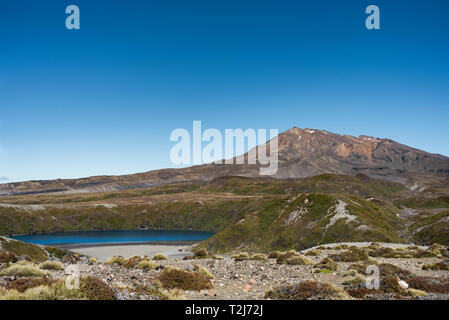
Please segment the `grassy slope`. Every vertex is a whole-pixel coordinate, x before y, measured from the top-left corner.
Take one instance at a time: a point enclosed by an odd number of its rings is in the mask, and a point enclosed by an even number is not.
[[[17,208],[0,207],[0,234],[59,231],[64,230],[131,229],[143,227],[153,229],[191,229],[218,232],[202,245],[214,250],[228,251],[240,247],[257,250],[264,250],[293,248],[300,249],[318,244],[339,241],[401,241],[399,236],[404,227],[398,216],[398,201],[410,196],[410,192],[401,185],[381,180],[374,180],[362,175],[353,177],[327,174],[306,179],[294,180],[253,179],[237,177],[218,178],[209,183],[182,183],[152,188],[89,194],[48,194],[1,198],[0,202],[18,205],[43,205],[45,210],[28,210]],[[346,219],[340,219],[327,228],[339,199],[347,203],[347,213],[356,217],[356,222],[346,223]],[[293,211],[302,211],[300,219],[286,224]],[[101,203],[117,205],[109,208],[96,205]],[[360,230],[361,224],[369,227]]]
[[[291,249],[299,250],[320,244],[338,241],[370,241],[401,242],[399,232],[403,227],[399,219],[394,212],[390,212],[366,200],[353,196],[335,196],[313,193],[287,199],[280,199],[269,203],[260,210],[250,213],[237,223],[229,227],[205,241],[200,245],[214,251],[226,252],[237,248],[252,251],[263,251]],[[339,199],[348,203],[347,213],[356,217],[356,221],[349,222],[345,219],[338,219],[331,225],[331,219],[335,214],[335,207]],[[368,226],[369,230],[356,230],[361,225]],[[297,217],[297,219],[288,219],[292,217]]]

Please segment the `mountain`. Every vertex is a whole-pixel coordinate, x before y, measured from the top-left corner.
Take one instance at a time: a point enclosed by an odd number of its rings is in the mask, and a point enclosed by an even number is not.
[[[326,173],[350,175],[364,174],[373,178],[380,178],[400,183],[415,191],[424,191],[430,189],[434,192],[445,191],[449,185],[449,158],[441,155],[428,153],[424,151],[403,145],[392,140],[365,136],[354,137],[349,135],[339,135],[324,130],[310,129],[302,129],[295,127],[278,135],[278,146],[279,167],[276,174],[272,177],[277,179],[298,178],[303,178]],[[259,177],[259,165],[226,165],[206,164],[180,169],[166,169],[128,175],[114,176],[97,176],[78,179],[63,179],[19,182],[15,183],[0,184],[0,195],[20,195],[46,193],[79,193],[102,192],[139,188],[144,188],[181,182],[194,181],[209,181],[217,177],[228,176]],[[246,160],[251,151],[243,156]]]

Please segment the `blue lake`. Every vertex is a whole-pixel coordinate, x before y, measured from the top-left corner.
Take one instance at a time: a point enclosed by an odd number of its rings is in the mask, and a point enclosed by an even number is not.
[[[43,245],[86,244],[124,243],[147,242],[166,242],[201,241],[211,237],[213,233],[197,231],[161,230],[137,230],[133,231],[85,231],[65,232],[31,235],[26,235],[12,236],[11,238],[30,243]]]

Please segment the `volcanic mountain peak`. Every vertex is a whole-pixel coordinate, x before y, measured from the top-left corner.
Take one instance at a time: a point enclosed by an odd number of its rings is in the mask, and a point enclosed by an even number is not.
[[[411,186],[417,186],[415,190],[422,190],[427,186],[446,189],[449,184],[449,158],[441,155],[432,154],[406,146],[389,139],[384,139],[363,135],[356,137],[349,135],[341,135],[317,129],[294,127],[278,135],[278,169],[273,178],[281,179],[290,178],[302,178],[327,173],[349,175],[355,175],[361,173],[376,178],[380,178],[398,182]],[[59,192],[71,193],[109,191],[133,188],[143,188],[186,181],[207,181],[218,177],[229,176],[259,177],[259,165],[238,164],[226,165],[207,164],[180,169],[166,169],[121,176],[101,176],[76,179],[45,181],[32,181],[16,183],[0,184],[0,195]],[[241,156],[247,159],[251,155],[247,154]]]

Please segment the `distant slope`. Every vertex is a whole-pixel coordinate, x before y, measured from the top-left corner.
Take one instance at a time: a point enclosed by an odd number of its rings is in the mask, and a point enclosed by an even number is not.
[[[391,140],[364,136],[356,137],[334,134],[323,130],[307,129],[303,130],[295,127],[279,135],[279,170],[273,178],[281,179],[292,178],[302,178],[327,173],[350,175],[361,173],[369,176],[402,183],[411,189],[420,192],[429,190],[446,193],[449,185],[449,158],[441,155],[432,154],[400,144]],[[228,176],[259,177],[259,165],[223,165],[207,164],[180,169],[167,169],[129,175],[115,176],[99,176],[77,179],[65,179],[42,181],[30,181],[4,184],[0,184],[0,195],[16,195],[65,192],[73,193],[108,192],[109,191],[149,187],[189,181],[209,181],[217,177]],[[248,154],[243,155],[247,158]]]
[[[350,176],[325,174],[302,179],[282,179],[233,177],[220,177],[204,182],[185,182],[140,189],[131,189],[109,192],[70,194],[35,194],[3,197],[0,207],[0,234],[45,232],[75,230],[160,229],[191,229],[215,232],[213,237],[201,244],[214,251],[228,251],[245,248],[249,250],[300,249],[328,242],[349,241],[417,242],[425,244],[437,240],[448,245],[447,228],[447,203],[439,198],[422,202],[415,197],[416,193],[400,184],[385,180],[373,179],[361,174]],[[417,207],[416,212],[409,217],[403,215],[403,209],[410,205]],[[426,207],[422,212],[420,206]]]

